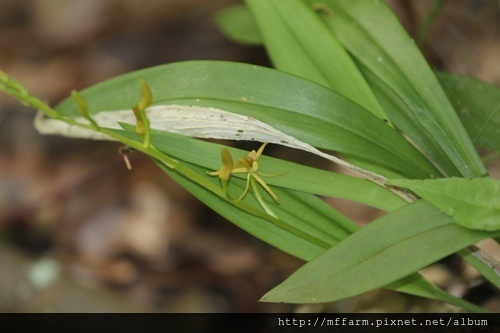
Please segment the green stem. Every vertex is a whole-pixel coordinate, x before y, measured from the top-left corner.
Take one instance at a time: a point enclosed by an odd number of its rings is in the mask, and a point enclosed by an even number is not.
[[[11,95],[23,104],[42,111],[50,117],[55,118],[59,116],[59,114],[47,104],[29,93],[25,87],[20,84],[20,83],[9,76],[4,72],[0,70],[0,90],[1,90]]]

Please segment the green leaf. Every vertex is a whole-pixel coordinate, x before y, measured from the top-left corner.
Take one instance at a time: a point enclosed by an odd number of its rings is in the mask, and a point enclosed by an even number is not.
[[[363,64],[359,63],[358,65],[378,98],[381,104],[387,112],[392,122],[399,129],[411,138],[418,138],[417,143],[419,147],[425,147],[423,150],[428,158],[436,163],[442,172],[448,175],[460,175],[460,173],[451,160],[446,155],[444,149],[435,143],[435,139],[430,135],[427,129],[423,126],[416,125],[418,121],[407,113],[401,111],[409,108],[404,99],[397,95],[395,91],[381,80]],[[390,178],[402,178],[400,177],[387,177]]]
[[[164,104],[188,104],[213,107],[255,118],[297,139],[318,147],[352,155],[373,163],[382,165],[397,171],[406,177],[415,178],[437,177],[438,171],[407,141],[396,131],[366,110],[348,99],[316,83],[274,70],[250,65],[225,62],[203,61],[191,61],[165,65],[126,74],[103,82],[80,92],[87,102],[90,114],[99,112],[128,109],[140,99],[138,83],[143,78],[152,89],[153,105]],[[55,108],[63,114],[72,117],[77,116],[77,109],[73,101],[65,100]]]
[[[469,178],[480,177],[487,173],[464,128],[435,76],[416,46],[384,1],[378,0],[321,0],[322,6],[328,6],[333,14],[324,16],[325,21],[343,44],[356,59],[363,73],[381,101],[392,122],[399,128],[448,176],[463,176]]]
[[[352,60],[348,54],[330,30],[321,20],[315,12],[301,0],[247,0],[246,3],[254,15],[266,48],[275,68],[281,71],[297,75],[319,83],[334,90],[347,97],[364,107],[380,118],[386,118],[385,113]]]
[[[500,152],[500,88],[473,78],[452,73],[436,72],[438,78],[448,97],[454,106],[457,113],[465,127],[473,143],[477,146],[490,150]]]
[[[253,15],[245,5],[235,5],[224,9],[219,12],[216,17],[216,22],[219,28],[224,35],[231,40],[239,43],[253,45],[263,45],[263,38],[259,31],[257,24]]]
[[[224,9],[217,13],[215,20],[219,28],[229,39],[239,43],[251,45],[258,45],[262,44],[262,37],[258,31],[254,17],[246,7],[242,5],[235,5]]]
[[[409,189],[455,219],[456,223],[466,228],[479,230],[494,231],[500,230],[500,180],[489,178],[477,178],[473,179],[455,178],[449,178],[445,179],[409,180],[404,179],[398,180],[391,180],[389,184]]]
[[[482,239],[496,237],[499,233],[489,233],[465,229],[455,224],[451,218],[425,201],[421,200],[391,213],[371,223],[366,227],[356,232],[299,269],[284,282],[264,296],[261,301],[295,303],[317,303],[334,301],[357,295],[381,287],[411,274],[438,260]]]

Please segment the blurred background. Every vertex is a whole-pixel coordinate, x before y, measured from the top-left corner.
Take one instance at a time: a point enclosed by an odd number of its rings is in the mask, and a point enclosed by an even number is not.
[[[97,142],[39,135],[31,126],[35,111],[25,107],[6,95],[0,94],[0,312],[279,312],[283,311],[386,312],[458,311],[449,305],[381,290],[334,304],[310,306],[259,304],[258,299],[304,263],[248,235],[204,206],[169,178],[148,158],[138,153],[129,154],[133,169],[128,171],[118,151],[119,143]],[[238,45],[227,40],[216,28],[213,17],[220,9],[239,2],[235,0],[173,0],[155,1],[121,0],[0,0],[0,68],[21,82],[35,95],[53,105],[69,95],[71,89],[79,90],[111,77],[134,70],[171,62],[194,59],[228,60],[271,66],[263,48]],[[423,45],[424,54],[435,67],[477,77],[491,83],[500,84],[500,7],[498,0],[454,0],[445,2]],[[456,295],[463,296],[496,312],[500,311],[498,293],[472,269],[453,256],[423,271],[426,277]],[[413,36],[434,1],[429,0],[387,1]],[[327,199],[332,205],[361,225],[381,215],[380,211],[341,200]],[[500,250],[491,242],[480,245],[493,256],[500,257]],[[487,165],[493,177],[500,178],[499,160]],[[268,151],[278,156],[285,153],[275,148]],[[311,157],[296,152],[297,161]]]

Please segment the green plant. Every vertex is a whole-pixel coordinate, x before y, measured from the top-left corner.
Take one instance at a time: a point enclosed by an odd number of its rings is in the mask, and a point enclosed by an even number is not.
[[[497,88],[464,77],[432,71],[413,42],[382,0],[326,0],[321,2],[298,0],[246,0],[247,7],[235,7],[221,14],[217,20],[228,35],[241,42],[264,43],[276,69],[227,62],[197,61],[175,63],[137,71],[105,81],[72,96],[53,108],[31,95],[15,80],[1,72],[0,88],[49,117],[38,116],[37,126],[41,132],[83,137],[113,139],[150,156],[164,171],[211,208],[247,232],[282,250],[309,262],[261,299],[270,302],[309,303],[336,301],[382,287],[444,301],[474,312],[483,310],[434,286],[415,272],[456,252],[498,287],[500,279],[491,265],[464,249],[482,239],[500,237],[500,182],[487,176],[486,169],[473,144],[498,152],[499,113],[490,113],[500,101]],[[256,141],[284,145],[319,155],[358,173],[362,179],[308,167],[262,155],[262,150],[250,153],[190,137]],[[384,210],[388,213],[362,229],[321,200],[316,195],[344,198]],[[459,98],[472,112],[465,128],[452,104]],[[479,94],[467,89],[459,94],[454,90],[458,84],[484,87]],[[340,152],[346,160],[321,152],[318,148]],[[257,172],[276,176],[262,179]],[[233,166],[232,155],[240,159]],[[259,193],[259,185],[268,193]]]

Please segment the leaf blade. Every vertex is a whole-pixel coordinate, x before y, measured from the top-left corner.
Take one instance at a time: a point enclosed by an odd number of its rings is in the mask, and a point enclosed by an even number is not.
[[[419,201],[404,207],[373,222],[366,227],[355,233],[301,268],[284,282],[263,297],[262,301],[276,302],[311,303],[335,301],[360,294],[380,287],[407,276],[431,263],[464,247],[485,238],[494,237],[500,233],[490,233],[468,230],[454,224],[450,217],[441,212],[425,201]],[[401,228],[401,219],[406,220],[405,229]],[[370,247],[364,246],[365,242],[369,243]],[[344,259],[349,255],[349,260]]]

